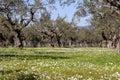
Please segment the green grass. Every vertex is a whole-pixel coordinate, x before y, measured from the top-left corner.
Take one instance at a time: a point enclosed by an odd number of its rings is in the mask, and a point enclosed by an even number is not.
[[[111,49],[101,48],[25,48],[22,50],[15,48],[0,48],[0,80],[119,80],[120,78],[120,55],[116,53],[115,52],[115,51]]]

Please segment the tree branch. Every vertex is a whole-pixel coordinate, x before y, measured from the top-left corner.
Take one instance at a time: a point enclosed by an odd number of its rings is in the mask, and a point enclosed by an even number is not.
[[[33,20],[34,15],[36,11],[37,10],[33,11],[32,7],[30,10],[30,19],[22,26],[25,27]]]

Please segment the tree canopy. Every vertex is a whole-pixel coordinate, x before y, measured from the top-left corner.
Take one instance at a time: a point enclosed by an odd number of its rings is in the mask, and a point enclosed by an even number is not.
[[[35,47],[39,45],[40,46],[49,46],[56,47],[54,46],[62,47],[66,47],[85,46],[102,46],[103,43],[106,44],[106,48],[108,46],[111,48],[116,48],[119,53],[120,51],[120,0],[82,0],[84,1],[78,0],[28,0],[0,0],[0,27],[1,25],[0,34],[0,40],[2,43],[0,45],[4,46],[8,46],[8,45],[21,48],[24,46],[33,46]],[[62,6],[68,6],[72,4],[76,4],[76,11],[74,14],[73,20],[70,23],[65,20],[67,16],[61,18],[59,15],[56,20],[51,20],[51,15],[52,15],[50,10],[55,10],[56,6],[55,7],[56,2],[60,4]],[[87,15],[92,15],[92,17],[90,21],[91,25],[91,26],[83,28],[79,28],[75,23],[74,19],[86,16]]]

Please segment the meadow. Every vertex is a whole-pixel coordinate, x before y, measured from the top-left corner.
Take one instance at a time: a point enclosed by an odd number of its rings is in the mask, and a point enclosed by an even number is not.
[[[0,48],[0,80],[120,80],[120,54],[116,53],[113,49],[101,48],[25,48],[21,50],[16,48]]]

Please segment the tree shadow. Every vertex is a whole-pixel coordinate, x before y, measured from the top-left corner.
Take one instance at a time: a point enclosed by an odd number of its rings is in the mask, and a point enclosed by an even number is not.
[[[15,70],[0,70],[0,75],[10,74],[10,73],[22,71],[19,69]]]
[[[34,74],[28,73],[30,74],[20,74],[18,78],[16,79],[19,80],[37,80],[39,76]]]
[[[9,54],[5,54],[7,55],[0,55],[0,61],[7,60],[19,59],[20,60],[29,60],[42,59],[56,59],[54,60],[59,59],[69,59],[71,58],[67,56],[57,55],[58,54],[54,55],[47,54],[39,55],[41,54],[37,55],[19,55],[11,54],[13,55]]]
[[[37,78],[40,77],[38,75],[32,74],[31,73],[25,74],[24,73],[21,73],[19,75],[16,75],[16,77],[15,80],[37,80]],[[0,75],[6,75],[7,74],[7,75],[16,72],[17,73],[20,72],[21,70],[0,70]],[[13,77],[8,77],[9,78],[9,80],[14,80],[14,78]],[[13,79],[12,78],[13,78]],[[5,79],[4,80],[5,80]],[[8,80],[8,79],[7,79]]]

